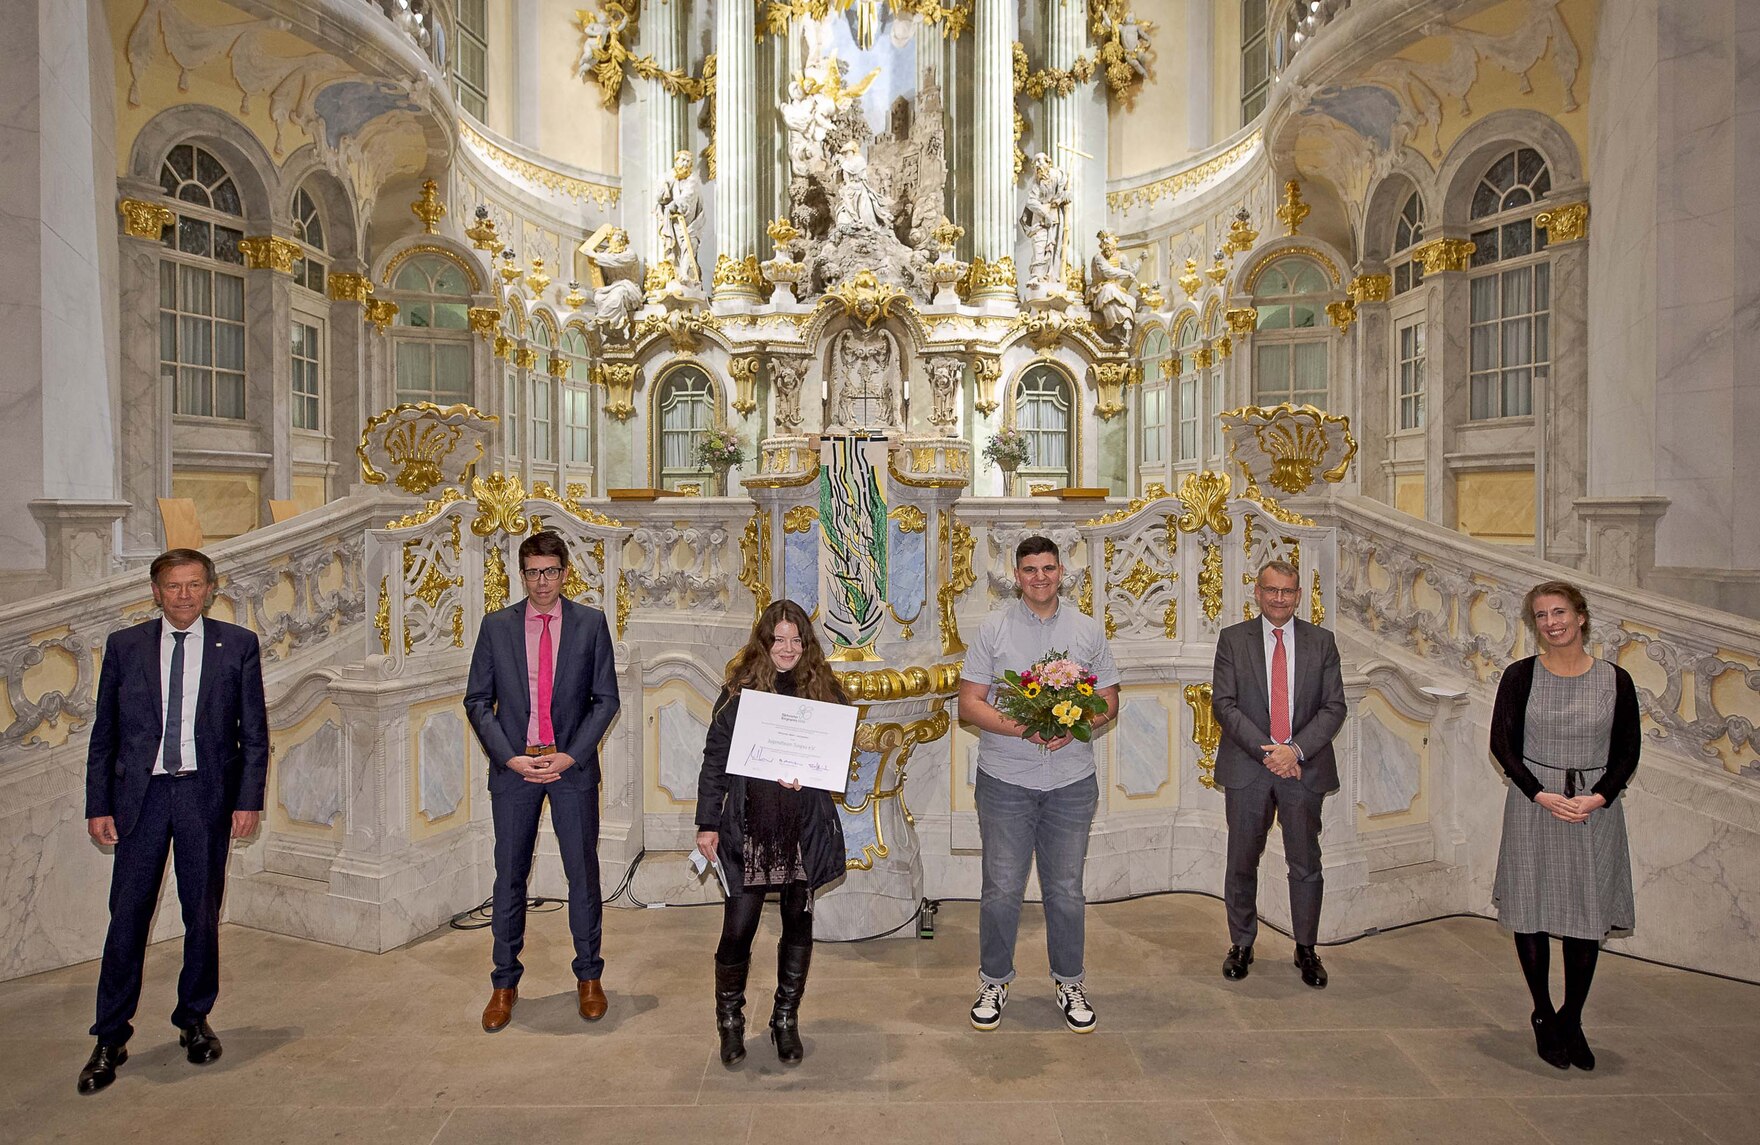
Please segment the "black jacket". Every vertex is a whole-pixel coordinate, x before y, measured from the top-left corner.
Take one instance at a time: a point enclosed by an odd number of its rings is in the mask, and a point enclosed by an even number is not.
[[[744,815],[747,782],[770,782],[727,773],[726,764],[740,698],[724,688],[718,697],[707,735],[699,780],[696,819],[698,828],[719,833],[718,854],[731,896],[743,891]],[[803,786],[804,814],[801,826],[802,861],[809,889],[816,890],[843,876],[847,868],[844,832],[831,792]],[[794,692],[786,680],[779,680],[779,693],[793,696]]]
[[[1503,673],[1495,701],[1491,725],[1490,750],[1514,785],[1532,800],[1544,787],[1525,764],[1523,751],[1527,705],[1538,658],[1530,657],[1512,663]],[[1609,804],[1615,800],[1634,774],[1641,750],[1640,714],[1633,679],[1625,670],[1613,664],[1616,678],[1616,696],[1608,762],[1603,777],[1591,789]]]

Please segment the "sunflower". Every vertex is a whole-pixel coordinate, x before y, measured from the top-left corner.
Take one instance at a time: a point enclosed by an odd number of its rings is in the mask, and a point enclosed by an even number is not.
[[[1035,698],[1040,694],[1041,688],[1039,684],[1035,683],[1027,683],[1022,689],[1022,694],[1029,698]]]
[[[1086,683],[1078,683],[1076,686],[1078,693],[1083,696],[1091,696],[1094,691],[1093,687]]]

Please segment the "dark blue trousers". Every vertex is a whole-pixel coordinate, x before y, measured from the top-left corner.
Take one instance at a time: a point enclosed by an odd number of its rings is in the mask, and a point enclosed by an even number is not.
[[[219,993],[218,928],[230,834],[230,816],[214,817],[211,800],[198,787],[200,779],[151,778],[139,818],[132,831],[116,844],[109,902],[111,919],[104,947],[97,994],[96,1019],[90,1032],[106,1044],[125,1044],[133,1033],[132,1021],[141,991],[145,948],[163,880],[167,856],[171,853],[184,926],[183,963],[178,985],[178,1003],[170,1018],[175,1026],[186,1027],[209,1014]]]
[[[494,967],[491,978],[493,989],[515,988],[524,970],[519,957],[524,945],[527,890],[542,806],[548,796],[551,817],[569,886],[569,921],[575,949],[573,971],[578,980],[602,978],[602,907],[597,847],[599,828],[599,789],[597,783],[576,787],[567,775],[550,784],[519,782],[491,792],[492,816],[495,834],[495,875],[492,922]]]

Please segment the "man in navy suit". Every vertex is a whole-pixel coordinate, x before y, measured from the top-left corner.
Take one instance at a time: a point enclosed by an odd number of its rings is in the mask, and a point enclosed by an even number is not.
[[[602,611],[571,602],[561,594],[570,559],[565,540],[554,531],[541,531],[522,541],[518,555],[526,599],[485,616],[475,645],[463,706],[490,761],[489,788],[495,837],[492,992],[481,1021],[486,1032],[498,1032],[510,1022],[522,969],[527,887],[541,810],[546,797],[569,886],[569,920],[575,948],[574,968],[580,1017],[598,1021],[608,1009],[601,983],[602,908],[598,857],[600,767],[597,747],[619,707],[612,638]]]
[[[1315,950],[1323,889],[1320,838],[1323,797],[1340,787],[1332,743],[1347,714],[1337,645],[1329,631],[1294,617],[1300,590],[1297,568],[1284,561],[1270,561],[1260,570],[1254,591],[1261,616],[1226,628],[1219,634],[1213,670],[1213,712],[1222,732],[1215,777],[1225,790],[1225,813],[1228,831],[1225,901],[1231,944],[1223,966],[1224,977],[1237,980],[1248,976],[1257,929],[1256,894],[1259,862],[1273,817],[1281,824],[1288,875],[1296,964],[1309,987],[1325,988],[1328,976]]]
[[[246,628],[203,617],[217,584],[213,561],[196,549],[171,549],[152,561],[152,594],[163,616],[111,634],[104,653],[88,755],[86,806],[88,833],[98,844],[115,847],[109,903],[111,918],[102,957],[93,1034],[98,1042],[79,1078],[79,1093],[94,1093],[114,1082],[116,1068],[123,1064],[141,989],[144,953],[168,854],[172,851],[184,929],[184,956],[173,1020],[190,1063],[205,1065],[219,1058],[222,1048],[207,1019],[218,993],[218,924],[230,840],[255,833],[263,806],[269,746],[258,638]]]

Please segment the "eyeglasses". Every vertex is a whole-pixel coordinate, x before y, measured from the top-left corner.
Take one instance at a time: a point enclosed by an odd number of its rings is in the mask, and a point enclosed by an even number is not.
[[[1273,598],[1293,598],[1299,595],[1299,588],[1272,588],[1258,585],[1257,591],[1262,595]]]
[[[522,575],[525,579],[535,581],[555,581],[561,579],[564,574],[564,569],[560,567],[547,567],[545,568],[528,568],[522,570]]]

